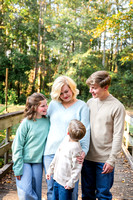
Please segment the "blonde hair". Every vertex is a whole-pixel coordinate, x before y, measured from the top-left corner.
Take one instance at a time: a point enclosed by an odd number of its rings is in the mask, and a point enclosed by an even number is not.
[[[106,71],[97,71],[95,72],[87,79],[86,84],[90,86],[91,85],[98,84],[102,89],[103,87],[108,85],[108,87],[111,83],[111,78],[108,72]]]
[[[57,102],[62,102],[62,100],[60,98],[61,89],[65,84],[68,85],[68,86],[71,90],[73,94],[72,98],[75,99],[76,99],[77,95],[79,94],[79,90],[77,88],[76,84],[70,77],[62,75],[63,76],[60,76],[56,79],[55,80],[52,87],[51,96],[52,100],[59,101]]]
[[[40,104],[40,101],[42,101],[46,99],[44,95],[40,93],[33,93],[32,95],[27,98],[26,103],[25,109],[24,112],[24,116],[28,118],[29,120],[33,119],[33,121],[36,121],[37,109]],[[41,116],[45,118],[47,116]]]
[[[84,125],[81,121],[74,119],[75,120],[71,120],[69,124],[68,130],[70,138],[74,140],[78,140],[82,139],[85,135],[86,131],[86,129]]]

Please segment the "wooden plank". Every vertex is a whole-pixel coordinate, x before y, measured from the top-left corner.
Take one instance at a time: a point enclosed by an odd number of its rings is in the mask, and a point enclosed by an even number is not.
[[[125,119],[125,121],[131,125],[132,127],[133,125],[133,117],[128,114],[126,114]]]
[[[11,163],[13,162],[9,163],[3,166],[0,170],[0,178],[4,177],[6,175],[8,171],[12,169],[12,167],[13,163]]]
[[[123,152],[124,152],[126,157],[130,164],[132,171],[133,169],[133,158],[129,152],[124,145],[123,143],[122,146]]]
[[[9,115],[9,113],[4,115],[0,116],[0,130],[3,130],[17,124],[18,123],[22,120],[24,116],[23,115],[23,111],[19,111],[21,112],[16,112]]]
[[[21,114],[23,114],[24,111],[17,111],[15,112],[11,112],[6,114],[0,115],[0,120],[4,118],[6,118],[14,116]]]
[[[126,142],[127,142],[131,145],[129,146],[133,146],[133,137],[131,136],[130,135],[127,131],[124,131],[124,136],[126,140]]]
[[[4,154],[5,153],[9,150],[11,149],[12,142],[9,142],[0,147],[0,156],[3,156]]]

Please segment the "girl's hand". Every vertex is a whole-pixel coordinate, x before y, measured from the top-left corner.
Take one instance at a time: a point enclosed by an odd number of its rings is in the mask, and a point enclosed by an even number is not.
[[[64,188],[70,190],[68,189],[72,189],[72,188],[66,185]]]
[[[77,159],[79,164],[83,164],[85,156],[85,152],[82,151],[81,155],[76,157],[78,158]]]
[[[21,180],[21,176],[16,176],[17,180]]]

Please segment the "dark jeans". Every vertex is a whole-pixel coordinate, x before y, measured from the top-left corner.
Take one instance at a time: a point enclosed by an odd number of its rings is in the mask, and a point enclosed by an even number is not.
[[[82,192],[82,200],[96,200],[97,197],[98,199],[99,200],[110,200],[112,199],[112,195],[110,191],[111,188],[113,184],[114,178],[114,169],[113,172],[106,174],[102,174],[103,168],[104,163],[88,161],[89,160],[84,160],[84,161],[81,173]]]
[[[59,184],[55,181],[54,180],[54,184],[53,191],[52,200],[72,200],[72,195],[73,189],[70,189],[70,190],[63,188],[65,187]]]

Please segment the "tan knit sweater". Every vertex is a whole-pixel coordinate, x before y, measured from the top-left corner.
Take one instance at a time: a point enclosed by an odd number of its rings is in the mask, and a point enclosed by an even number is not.
[[[114,97],[110,94],[105,100],[101,101],[97,98],[98,99],[91,98],[87,103],[90,109],[90,117],[91,131],[90,146],[89,151],[85,159],[96,162],[101,162],[105,163],[106,162],[113,166],[114,166],[116,158],[121,149],[123,134],[124,130],[125,110],[125,109],[121,102],[119,101]]]

